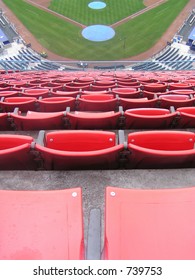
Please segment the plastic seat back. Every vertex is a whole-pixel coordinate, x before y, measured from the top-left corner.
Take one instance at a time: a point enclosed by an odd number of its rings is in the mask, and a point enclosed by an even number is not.
[[[162,95],[159,97],[160,103],[160,107],[165,108],[170,108],[170,106],[174,106],[176,108],[188,106],[193,106],[195,102],[195,99],[190,99],[188,95],[181,95],[173,94],[170,94],[166,95]]]
[[[11,170],[16,169],[14,170],[28,169],[26,170],[32,169],[36,169],[36,165],[34,161],[34,157],[32,153],[31,152],[31,145],[34,140],[33,138],[29,136],[17,135],[1,134],[0,137],[0,170]]]
[[[86,112],[76,111],[73,113],[67,113],[67,117],[69,122],[69,128],[74,129],[116,129],[119,125],[119,118],[121,114],[120,112],[116,112],[112,111],[108,112]]]
[[[0,129],[1,131],[11,129],[11,128],[8,121],[8,117],[7,113],[0,113]]]
[[[128,136],[128,148],[130,152],[129,159],[127,166],[131,168],[186,168],[195,166],[195,151],[194,147],[195,141],[195,134],[191,132],[181,131],[168,131],[147,131],[131,133]]]
[[[41,100],[38,101],[39,107],[41,112],[54,112],[65,111],[66,109],[66,107],[70,107],[70,110],[74,110],[75,102],[75,98],[69,97],[52,97],[48,98],[45,98]]]
[[[167,88],[167,85],[166,84],[156,83],[147,83],[149,84],[144,84],[143,89],[144,87],[144,90],[152,92],[165,92]]]
[[[49,129],[60,129],[64,128],[64,124],[63,120],[64,116],[64,112],[40,112],[28,111],[26,115],[25,116],[13,114],[11,114],[11,116],[13,120],[13,125],[15,126],[15,130],[36,130]]]
[[[178,121],[178,127],[183,128],[194,128],[195,126],[195,107],[179,107],[181,108],[177,108],[177,113],[178,111],[180,115]]]
[[[82,214],[81,188],[72,189],[41,191],[22,191],[0,190],[0,233],[0,260],[69,260],[84,259],[83,225]]]
[[[107,187],[106,191],[105,228],[105,258],[111,260],[187,260],[195,258],[195,226],[194,222],[195,200],[195,188],[175,189],[141,190]]]
[[[90,94],[92,95],[81,95],[81,98],[78,99],[78,109],[81,111],[100,111],[104,112],[116,110],[117,106],[118,99],[116,98],[111,94],[104,94],[94,95]]]
[[[119,168],[120,162],[120,154],[124,149],[124,144],[116,144],[116,134],[112,132],[102,131],[74,130],[72,131],[64,131],[50,132],[46,133],[44,139],[36,144],[36,148],[40,153],[41,158],[43,159],[43,163],[44,169],[50,170],[53,169],[58,170],[62,170],[105,169],[114,169]]]
[[[54,132],[48,133],[46,134],[45,143],[46,147],[52,149],[77,152],[78,151],[83,152],[87,151],[91,151],[105,149],[115,146],[116,142],[116,140],[115,133],[104,132],[86,131],[62,131],[60,132]]]
[[[120,98],[119,103],[120,101],[120,104],[123,108],[125,110],[136,108],[151,108],[155,107],[158,101],[158,99],[157,98],[148,100],[148,98],[137,98],[133,99],[125,98]]]
[[[126,128],[142,128],[142,129],[146,128],[155,129],[166,128],[171,127],[175,117],[178,116],[176,112],[171,113],[168,109],[152,108],[139,108],[137,109],[130,109],[125,111],[125,123]]]
[[[6,97],[2,103],[2,108],[3,106],[4,111],[8,112],[12,112],[17,107],[22,112],[27,112],[29,110],[35,110],[36,108],[36,103],[37,99],[34,97]]]
[[[128,142],[131,146],[131,144],[135,145],[148,149],[158,150],[165,151],[176,151],[193,149],[194,147],[195,138],[195,134],[190,132],[182,131],[148,131],[144,132],[140,132],[130,133],[128,135]]]

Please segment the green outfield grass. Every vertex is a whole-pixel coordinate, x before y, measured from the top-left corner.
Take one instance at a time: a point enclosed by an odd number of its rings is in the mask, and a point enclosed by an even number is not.
[[[124,18],[144,8],[143,0],[108,0],[110,1],[105,0],[106,6],[104,9],[96,10],[89,8],[88,5],[90,3],[90,0],[52,0],[49,6],[50,9],[55,11],[72,19],[86,25],[97,24],[111,24]]]
[[[147,50],[155,44],[188,2],[188,0],[170,0],[158,7],[124,24],[119,26],[115,29],[116,35],[113,39],[103,42],[98,43],[89,41],[83,38],[81,34],[82,29],[59,18],[41,10],[29,4],[22,0],[2,0],[16,15],[31,32],[43,46],[43,50],[46,48],[53,52],[66,58],[69,58],[77,60],[121,60],[141,53]],[[122,4],[122,0],[118,2]]]

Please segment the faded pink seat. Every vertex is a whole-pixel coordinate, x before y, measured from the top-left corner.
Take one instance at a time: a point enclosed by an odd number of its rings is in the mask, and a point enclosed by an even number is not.
[[[132,128],[141,129],[154,129],[167,128],[171,127],[175,117],[177,116],[177,112],[169,112],[171,111],[167,109],[153,108],[139,108],[137,109],[132,109],[126,110],[124,115],[125,117],[125,128],[128,129]]]
[[[84,258],[83,224],[82,211],[81,188],[73,188],[71,189],[39,191],[0,190],[0,248],[0,260],[75,260]]]
[[[124,144],[118,144],[116,140],[116,135],[112,132],[100,131],[78,130],[74,130],[72,131],[62,131],[50,132],[46,133],[41,131],[38,139],[42,138],[36,145],[36,150],[39,151],[44,164],[45,169],[67,170],[86,169],[102,169],[119,168],[119,161],[120,153],[124,148]]]
[[[195,134],[191,132],[181,131],[172,131],[165,130],[163,131],[147,131],[128,133],[128,149],[130,152],[129,157],[129,161],[127,165],[130,168],[176,168],[195,167],[195,151],[194,147],[195,141]]]
[[[104,258],[110,260],[195,260],[195,225],[194,221],[195,205],[195,187],[179,189],[158,189],[154,190],[129,189],[113,187],[106,187],[105,218],[105,235]]]

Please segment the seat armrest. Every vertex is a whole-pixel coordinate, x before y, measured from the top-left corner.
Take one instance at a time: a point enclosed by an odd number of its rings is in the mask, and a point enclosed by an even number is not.
[[[44,146],[44,142],[45,132],[46,131],[43,130],[39,131],[39,132],[38,136],[36,140],[36,144],[39,144],[40,146]]]
[[[18,115],[19,115],[19,109],[20,108],[16,107],[13,112],[13,114]]]

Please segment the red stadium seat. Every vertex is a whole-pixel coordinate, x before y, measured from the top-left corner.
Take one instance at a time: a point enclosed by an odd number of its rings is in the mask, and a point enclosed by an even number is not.
[[[126,81],[122,81],[118,80],[117,83],[118,87],[128,87],[139,88],[140,86],[140,82],[138,81],[130,81],[132,82],[128,81],[130,82]]]
[[[49,91],[49,89],[33,88],[35,89],[26,89],[22,94],[22,96],[31,97],[39,98],[40,97],[44,97],[42,98],[48,97]]]
[[[75,85],[66,85],[65,88],[66,91],[70,91],[71,93],[71,91],[84,90],[89,90],[90,89],[90,85],[77,85],[73,84]]]
[[[103,86],[109,86],[107,87],[111,86],[115,86],[115,82],[111,79],[112,80],[108,79],[99,79],[101,80],[97,80],[92,83],[92,85]]]
[[[118,103],[118,99],[116,98],[111,94],[104,95],[106,94],[104,94],[94,95],[90,94],[92,95],[81,95],[81,97],[77,99],[78,103],[78,109],[81,111],[102,111],[106,112],[111,111],[115,111],[117,108]]]
[[[13,91],[13,87],[12,87],[8,85],[4,87],[1,87],[0,85],[0,92],[5,91]],[[14,91],[16,90],[15,88]]]
[[[31,145],[34,141],[34,139],[33,138],[29,136],[15,135],[4,134],[0,134],[0,170],[16,170],[27,169],[25,170],[32,169],[36,169],[36,168],[33,155],[30,151],[31,151]]]
[[[170,92],[166,92],[166,94],[170,93],[171,94],[179,94],[190,95],[190,94],[194,95],[195,93],[195,91],[190,89],[180,89],[176,90],[171,90]]]
[[[27,112],[29,110],[36,110],[36,105],[37,99],[34,97],[6,97],[5,100],[4,98],[2,103],[1,101],[1,107],[2,107],[4,112],[13,112],[16,107],[22,112]]]
[[[0,129],[1,131],[11,129],[11,128],[8,121],[8,117],[7,113],[0,113]]]
[[[71,97],[76,98],[80,92],[81,91],[78,90],[74,91],[70,92],[72,91],[52,91],[51,94],[53,97]]]
[[[132,99],[124,98],[120,98],[119,101],[120,104],[123,108],[125,110],[136,108],[152,108],[157,106],[158,99],[156,98],[148,100],[148,98],[136,98]]]
[[[124,115],[125,117],[125,128],[128,129],[132,128],[139,129],[157,129],[168,128],[172,126],[174,120],[177,115],[177,113],[175,112],[171,112],[167,109],[153,108],[139,108],[137,109],[132,109],[126,110]]]
[[[168,95],[163,95],[159,96],[159,103],[158,103],[161,108],[170,108],[170,106],[174,106],[174,108],[184,107],[189,106],[193,106],[195,103],[195,98],[189,99],[191,98],[187,95],[182,95],[170,94],[166,94]]]
[[[178,111],[180,115],[180,117],[178,121],[178,126],[181,128],[194,128],[195,126],[195,107],[181,107],[177,109],[177,113]]]
[[[60,129],[64,128],[64,120],[65,112],[38,112],[28,111],[26,115],[21,115],[19,111],[19,114],[11,113],[12,122],[14,122],[12,124],[15,128],[15,130],[39,130],[43,129],[47,130],[52,129]]]
[[[38,139],[38,143],[42,143],[36,145],[36,150],[40,151],[41,158],[43,158],[44,168],[48,170],[52,169],[61,170],[91,169],[95,169],[99,168],[102,169],[119,168],[119,162],[120,152],[123,151],[124,144],[116,144],[116,134],[112,132],[100,131],[74,130],[72,131],[61,131],[46,133],[43,140],[39,140]],[[40,131],[40,135],[44,134]],[[39,135],[39,139],[42,137]]]
[[[168,86],[169,90],[173,90],[184,89],[193,89],[193,87],[187,83],[181,83],[177,82],[179,83],[169,83]]]
[[[140,91],[137,90],[133,88],[127,87],[125,88],[113,88],[112,90],[112,94],[118,95],[119,97],[126,98],[138,98],[142,95],[140,95]]]
[[[116,85],[115,84],[109,85],[104,84],[106,85],[100,85],[92,84],[94,85],[90,85],[89,90],[94,91],[98,91],[107,90],[107,91],[111,89],[116,87]],[[87,90],[86,88],[85,90]]]
[[[96,95],[103,94],[107,94],[112,92],[110,91],[104,90],[100,91],[102,90],[98,91],[93,91],[87,90],[83,90],[81,93],[81,94],[86,95],[94,94]]]
[[[195,256],[195,226],[194,222],[195,202],[195,188],[171,189],[159,189],[153,190],[129,189],[113,187],[106,187],[105,218],[105,238],[104,257],[108,260],[194,260]]]
[[[66,114],[68,128],[73,129],[115,129],[119,128],[120,121],[119,120],[121,113],[112,111],[108,112],[88,112],[74,111],[76,112],[71,112]]]
[[[141,91],[141,97],[144,98],[153,99],[158,97],[162,95],[165,95],[165,92],[153,92],[145,91]],[[166,94],[168,94],[167,91]]]
[[[30,191],[0,190],[0,233],[0,260],[78,260],[84,258],[83,224],[82,211],[81,188],[73,188],[69,189],[44,191]]]
[[[85,77],[80,77],[78,78],[78,82],[83,83],[89,83],[90,84],[94,82],[94,78],[93,77],[89,77],[87,76]]]
[[[71,110],[74,110],[75,104],[75,98],[71,97],[48,97],[50,98],[46,98],[39,100],[38,101],[39,108],[41,112],[54,112],[65,111],[66,109],[66,107],[70,107]]]
[[[19,91],[11,90],[13,91],[9,90],[11,91],[0,91],[0,99],[2,97],[6,97],[4,98],[9,97],[15,97],[19,95]]]
[[[153,92],[165,92],[167,88],[167,84],[163,83],[148,83],[143,85],[143,89],[146,91]]]
[[[195,167],[195,151],[194,147],[195,139],[195,134],[191,132],[181,131],[144,131],[142,132],[136,132],[128,134],[128,149],[130,152],[129,157],[129,161],[126,165],[130,168],[176,168]]]

